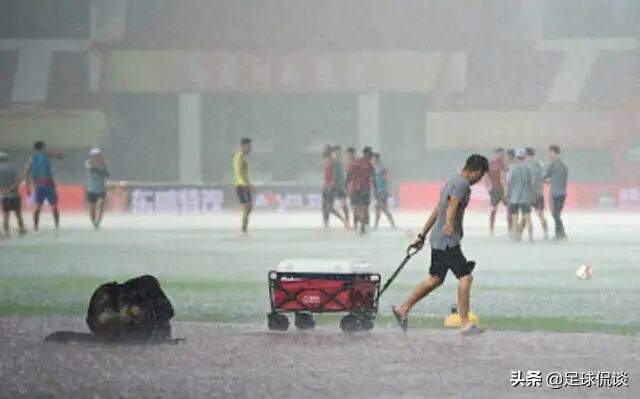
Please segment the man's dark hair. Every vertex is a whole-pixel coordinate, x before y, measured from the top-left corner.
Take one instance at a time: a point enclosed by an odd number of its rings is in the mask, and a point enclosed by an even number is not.
[[[534,156],[536,153],[535,149],[531,147],[527,147],[526,150],[526,154],[529,156]]]
[[[509,158],[515,158],[515,150],[513,149],[508,149],[507,148],[506,153]]]
[[[481,171],[485,173],[489,170],[489,163],[487,158],[479,154],[473,154],[467,158],[466,163],[464,169],[470,171]]]
[[[44,141],[36,141],[34,144],[33,148],[36,150],[41,150],[45,148],[45,144]]]
[[[332,148],[333,151],[339,151],[341,150],[341,146],[339,145],[334,145]]]
[[[363,157],[366,159],[371,159],[373,154],[373,151],[371,147],[369,146],[365,146],[363,149],[362,154],[363,152]]]
[[[246,137],[241,139],[241,145],[246,145],[251,144],[251,139]]]
[[[351,146],[349,147],[347,147],[346,152],[349,153],[355,153],[355,148]]]
[[[505,149],[503,147],[499,147],[495,149],[494,152],[495,153],[504,153]]]
[[[549,148],[550,151],[558,155],[559,154],[561,153],[561,150],[559,146],[555,145],[551,145]]]
[[[374,152],[372,156],[374,157],[372,158],[378,159],[382,158],[381,157],[380,153]]]

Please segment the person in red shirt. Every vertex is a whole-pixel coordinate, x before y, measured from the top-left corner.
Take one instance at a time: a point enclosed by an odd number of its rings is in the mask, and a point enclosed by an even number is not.
[[[347,158],[345,164],[345,182],[348,195],[350,200],[354,192],[353,189],[353,185],[351,182],[351,178],[350,176],[352,168],[352,164],[354,164],[357,159],[355,155],[355,151],[354,147],[348,147],[346,150],[346,154]],[[357,224],[357,218],[354,211],[352,212],[353,218],[353,227],[356,231],[358,227]],[[351,204],[352,209],[354,204]]]
[[[363,156],[349,164],[347,172],[347,184],[352,188],[351,193],[351,202],[353,209],[354,216],[360,225],[360,234],[366,234],[369,224],[369,207],[371,199],[371,191],[372,185],[375,186],[375,182],[373,178],[375,174],[375,171],[371,161],[373,154],[371,147],[365,147],[363,150]]]
[[[503,148],[497,148],[494,152],[494,156],[489,165],[489,170],[486,175],[485,184],[489,193],[491,203],[490,226],[490,231],[493,236],[494,233],[495,221],[498,207],[501,202],[503,204],[508,208],[505,198],[506,176],[507,169],[505,161],[505,152]]]
[[[334,208],[334,188],[336,184],[337,174],[335,168],[334,158],[332,156],[332,146],[326,145],[323,151],[323,182],[322,205],[322,209],[323,223],[325,228],[328,228],[330,214],[334,215],[344,223],[344,220],[338,212]]]

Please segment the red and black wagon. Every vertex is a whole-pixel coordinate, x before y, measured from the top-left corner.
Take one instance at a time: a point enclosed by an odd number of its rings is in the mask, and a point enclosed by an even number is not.
[[[368,261],[355,260],[287,259],[280,262],[276,269],[268,273],[270,305],[271,309],[268,315],[268,326],[270,330],[286,331],[289,326],[288,314],[293,313],[295,326],[302,330],[315,328],[314,313],[345,313],[340,322],[340,326],[344,332],[368,331],[373,328],[377,312],[381,278],[380,274],[372,272]]]

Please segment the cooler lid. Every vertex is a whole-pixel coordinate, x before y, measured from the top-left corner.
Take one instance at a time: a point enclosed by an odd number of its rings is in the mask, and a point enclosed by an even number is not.
[[[351,260],[345,259],[340,260],[320,259],[284,259],[277,266],[276,271],[283,273],[289,272],[300,273],[318,273],[341,274],[367,274],[372,272],[370,263],[366,260],[358,259]]]

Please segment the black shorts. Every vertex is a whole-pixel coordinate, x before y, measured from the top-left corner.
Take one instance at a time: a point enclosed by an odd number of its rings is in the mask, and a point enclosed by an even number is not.
[[[441,250],[432,248],[431,257],[431,264],[429,274],[433,276],[437,276],[444,283],[448,270],[451,270],[458,279],[471,274],[475,266],[475,262],[467,260],[462,252],[460,245],[453,247],[449,247],[445,250]]]
[[[3,212],[7,213],[10,212],[20,212],[21,210],[21,200],[19,196],[15,197],[2,198],[2,208]]]
[[[328,204],[332,204],[334,201],[334,194],[333,190],[324,190],[322,194],[322,197],[323,203]]]
[[[491,190],[489,194],[490,194],[490,196],[491,206],[495,208],[496,207],[501,203],[505,203],[505,194],[503,190]]]
[[[347,195],[345,189],[343,188],[333,188],[332,193],[333,198],[336,199],[345,199]]]
[[[350,197],[350,201],[352,206],[359,206],[357,205],[369,206],[369,205],[371,201],[371,195],[369,190],[361,190],[351,193]]]
[[[389,193],[387,192],[376,192],[375,197],[377,202],[382,205],[387,205],[389,196]]]
[[[242,205],[251,204],[252,202],[252,198],[251,191],[250,187],[246,186],[236,186],[236,190],[239,201]]]
[[[87,201],[90,203],[96,203],[99,199],[104,200],[105,200],[105,192],[87,192],[86,195]]]
[[[531,211],[532,206],[529,204],[510,204],[509,209],[510,213],[513,214],[517,214],[521,211],[524,214],[529,214]]]
[[[541,211],[543,211],[545,208],[545,203],[544,196],[538,196],[536,199],[534,206],[535,209]]]

